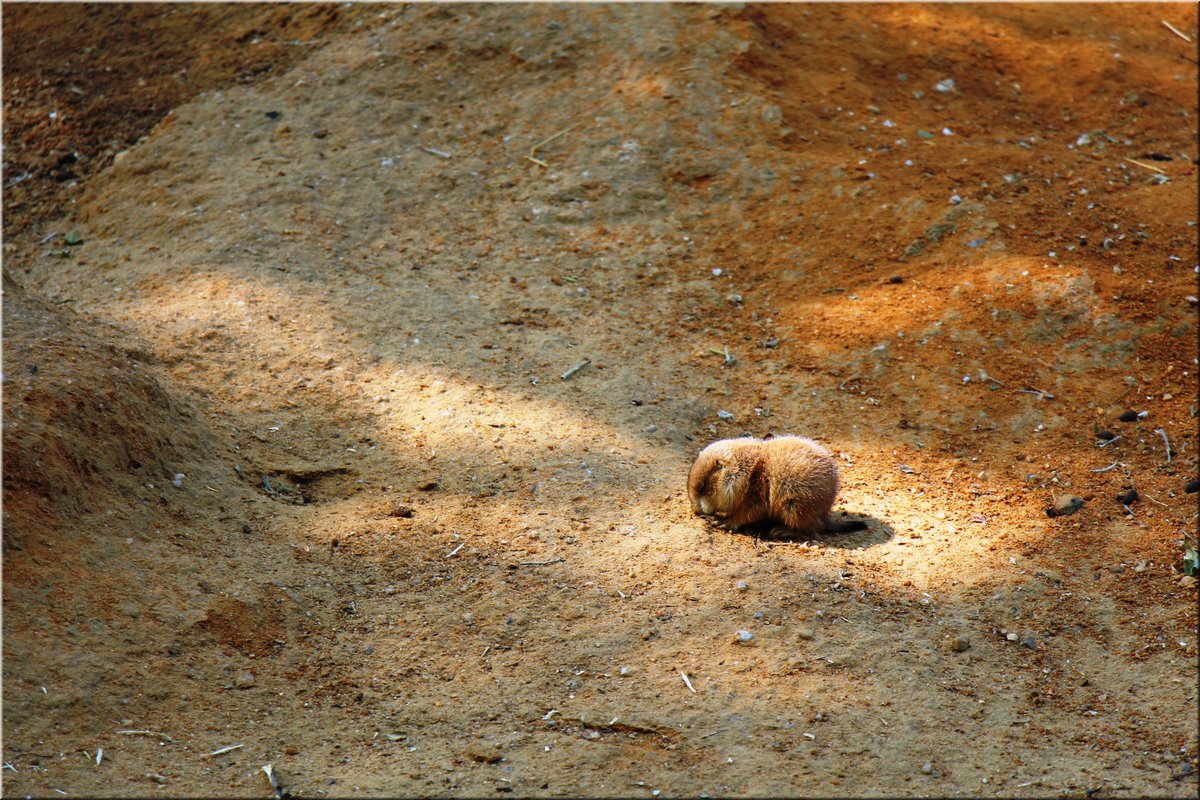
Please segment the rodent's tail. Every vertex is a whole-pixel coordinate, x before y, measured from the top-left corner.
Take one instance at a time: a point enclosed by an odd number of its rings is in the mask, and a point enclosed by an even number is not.
[[[856,519],[843,519],[838,521],[831,520],[827,520],[822,529],[822,533],[836,534],[845,533],[867,529],[868,525],[865,521]]]

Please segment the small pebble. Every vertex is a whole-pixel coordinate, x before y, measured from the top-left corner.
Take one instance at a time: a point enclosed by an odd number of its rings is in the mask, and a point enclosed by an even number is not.
[[[891,284],[899,284],[903,283],[904,279],[902,276],[897,274],[890,277],[887,281]]]
[[[771,349],[777,348],[779,343],[777,339],[773,338],[764,341],[764,347]]]
[[[1037,644],[1035,638],[1032,634],[1028,634],[1025,636],[1020,638],[1020,644],[1032,650],[1037,649]]]
[[[1082,508],[1085,502],[1081,497],[1074,495],[1063,495],[1057,499],[1052,507],[1046,509],[1047,515],[1051,517],[1063,516],[1072,514]]]
[[[1132,422],[1138,420],[1138,413],[1134,411],[1130,410],[1123,413],[1118,417],[1119,421],[1124,422]]]
[[[246,671],[237,675],[234,681],[235,688],[240,689],[248,689],[253,687],[256,682],[256,678],[252,672]]]
[[[956,87],[956,81],[952,78],[947,78],[935,84],[935,88],[938,92],[947,93],[954,91]]]
[[[728,421],[733,419],[735,417],[732,413],[725,410],[718,410],[717,415],[720,419]]]
[[[403,503],[397,502],[390,512],[391,516],[403,518],[411,518],[414,513],[413,509],[409,506]]]
[[[748,643],[754,638],[752,633],[747,630],[740,630],[735,633],[737,638],[740,643]]]
[[[1139,495],[1136,489],[1131,488],[1126,492],[1117,495],[1116,498],[1121,504],[1127,506],[1139,500]]]
[[[921,770],[922,774],[932,774],[933,770],[933,765],[927,762],[922,765]]]
[[[499,762],[502,758],[501,754],[494,748],[490,748],[482,743],[473,743],[465,749],[465,754],[470,760],[480,763],[494,764]]]
[[[183,482],[185,475],[182,473],[176,473],[172,480],[172,485],[178,488],[182,488]]]
[[[1103,430],[1096,434],[1098,438],[1103,441],[1109,441],[1116,438],[1116,434],[1107,430]]]
[[[967,637],[959,636],[952,639],[950,646],[953,651],[958,652],[965,652],[970,646],[970,642]]]
[[[1188,482],[1185,486],[1185,493],[1197,493],[1200,489],[1200,480],[1193,480]]]
[[[1183,575],[1178,582],[1178,585],[1184,588],[1189,588],[1193,586],[1197,583],[1197,578],[1192,575]]]
[[[420,491],[432,491],[438,489],[440,485],[438,480],[433,480],[421,484],[416,487]]]
[[[1009,641],[1018,641],[1019,637],[1015,632],[1010,632],[1006,634],[1006,639]]]
[[[739,580],[736,585],[736,588],[740,591],[745,591],[749,588],[745,580]]]

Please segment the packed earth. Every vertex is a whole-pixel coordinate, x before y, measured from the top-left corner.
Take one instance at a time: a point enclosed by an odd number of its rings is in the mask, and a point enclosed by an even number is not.
[[[1197,5],[637,4],[142,5],[3,4],[3,792],[5,796],[808,796],[1195,797],[1197,790]],[[693,514],[685,486],[692,459],[712,440],[770,433],[809,436],[836,454],[843,484],[834,509],[867,529],[802,538],[729,531]]]

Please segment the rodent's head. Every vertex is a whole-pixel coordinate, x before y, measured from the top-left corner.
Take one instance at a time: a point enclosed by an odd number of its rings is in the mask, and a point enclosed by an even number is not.
[[[726,440],[713,443],[700,452],[689,473],[688,482],[688,492],[694,514],[703,516],[728,517],[734,510],[745,491],[748,475],[741,460],[736,457],[735,448],[731,441]]]

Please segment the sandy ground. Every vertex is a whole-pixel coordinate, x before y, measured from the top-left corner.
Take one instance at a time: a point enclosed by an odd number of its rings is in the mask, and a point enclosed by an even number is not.
[[[4,6],[3,775],[5,796],[272,796],[264,764],[294,796],[652,796],[699,795],[1190,797],[1197,792],[1197,583],[1184,569],[1184,544],[1196,529],[1197,423],[1197,14],[1195,5]],[[836,508],[869,521],[868,531],[804,541],[759,541],[692,516],[683,484],[692,458],[712,439],[775,432],[815,437],[838,455],[844,485]],[[1046,514],[1071,494],[1085,502],[1073,515]]]

